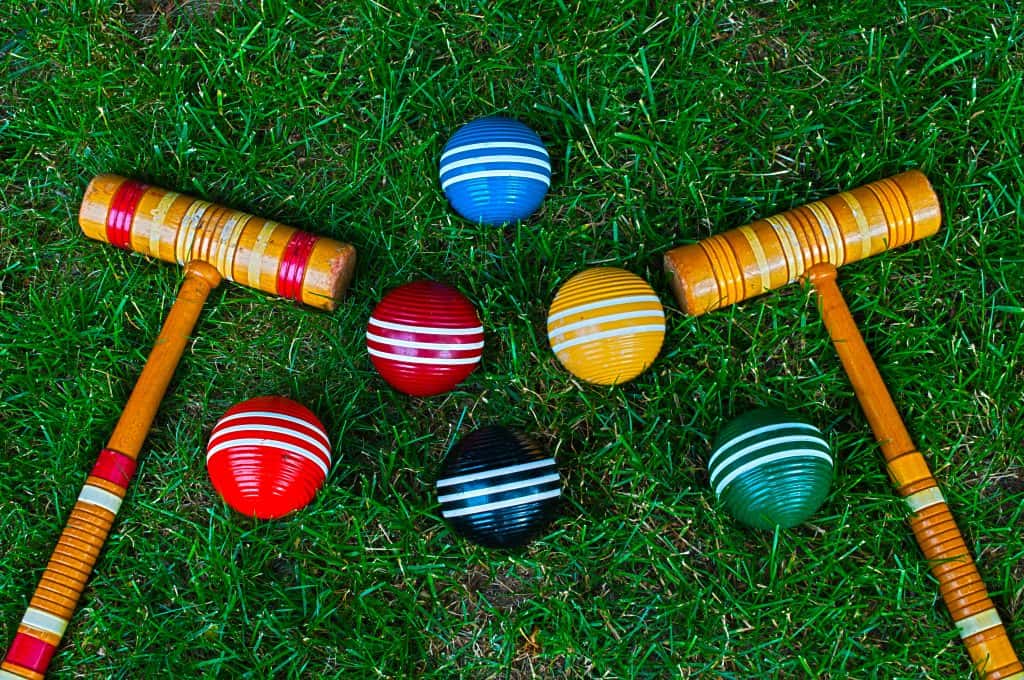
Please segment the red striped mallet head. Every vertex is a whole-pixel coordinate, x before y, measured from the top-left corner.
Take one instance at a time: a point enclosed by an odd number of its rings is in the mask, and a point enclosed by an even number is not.
[[[371,361],[383,378],[394,388],[409,395],[422,397],[440,394],[452,390],[471,373],[481,361],[484,343],[483,328],[475,307],[460,291],[448,285],[432,281],[420,280],[403,285],[387,293],[373,311],[368,323],[366,338]]]
[[[213,486],[229,505],[242,514],[261,519],[276,519],[306,506],[322,486],[331,467],[331,448],[324,426],[310,410],[286,397],[271,396],[251,399],[232,406],[214,426],[207,448],[207,468]]]
[[[314,235],[277,222],[115,175],[98,175],[87,187],[79,213],[79,225],[88,237],[179,264],[200,260],[214,266],[223,278],[328,311],[335,309],[351,278],[355,264],[355,251],[352,246],[332,239]]]

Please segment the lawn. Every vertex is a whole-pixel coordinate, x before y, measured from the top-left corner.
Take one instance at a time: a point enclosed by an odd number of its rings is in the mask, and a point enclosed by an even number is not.
[[[6,649],[88,471],[116,421],[183,275],[180,267],[87,240],[76,223],[84,187],[97,173],[119,173],[346,241],[359,249],[358,272],[336,313],[317,312],[229,282],[213,292],[154,424],[132,488],[51,668],[52,678],[695,677],[961,678],[970,663],[892,488],[873,438],[807,290],[798,284],[696,319],[682,314],[660,265],[665,250],[913,167],[926,172],[943,202],[943,227],[935,237],[842,268],[839,282],[910,431],[931,464],[1018,650],[1024,648],[1024,205],[1024,24],[1016,3],[932,2],[515,2],[466,3],[175,0],[0,2],[0,646]],[[433,488],[440,462],[460,436],[495,422],[528,432],[558,459],[564,476],[562,515],[543,538],[513,553],[478,548],[452,533],[440,517]],[[266,523],[237,515],[216,496],[205,471],[205,443],[215,422],[234,402],[265,394],[289,395],[319,415],[334,445],[335,467],[314,503],[286,519]],[[831,493],[809,523],[776,532],[744,529],[715,501],[706,469],[711,440],[729,419],[760,405],[796,410],[825,431],[837,460]],[[554,358],[544,333],[547,308],[562,281],[595,264],[620,266],[650,281],[666,307],[667,336],[651,369],[624,386],[598,387],[575,380]],[[391,390],[371,366],[364,339],[369,312],[388,290],[419,277],[448,282],[474,300],[485,326],[484,362],[454,393],[420,400]],[[540,133],[551,155],[554,180],[539,214],[503,229],[470,224],[453,213],[438,185],[438,160],[446,139],[464,122],[494,112],[516,117]]]

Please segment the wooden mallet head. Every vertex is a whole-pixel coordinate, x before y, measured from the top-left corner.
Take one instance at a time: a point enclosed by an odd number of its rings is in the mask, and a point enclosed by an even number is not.
[[[671,285],[684,312],[695,316],[756,296],[800,279],[816,264],[829,263],[838,267],[934,234],[940,226],[941,212],[938,199],[925,175],[915,170],[868,184],[708,238],[697,243],[676,248],[665,254],[665,267],[671,278]]]
[[[91,238],[182,265],[194,261],[206,262],[216,268],[223,278],[328,311],[335,309],[353,274],[355,263],[355,248],[332,239],[317,236],[274,221],[114,175],[104,174],[94,178],[87,187],[79,213],[79,223],[85,234]]]

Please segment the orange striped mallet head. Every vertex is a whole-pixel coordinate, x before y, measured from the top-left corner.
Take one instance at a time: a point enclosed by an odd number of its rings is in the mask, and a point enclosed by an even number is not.
[[[349,283],[356,263],[353,246],[313,235],[273,221],[113,175],[99,175],[88,185],[78,218],[86,236],[186,266],[184,281],[106,447],[102,450],[76,502],[0,668],[0,678],[42,678],[70,620],[128,489],[144,440],[209,292],[224,278],[324,310],[334,310]]]
[[[915,446],[872,359],[836,283],[836,268],[937,233],[941,219],[940,203],[927,178],[919,171],[910,171],[856,188],[673,250],[665,254],[665,266],[678,301],[686,313],[696,316],[758,295],[797,280],[808,279],[817,293],[823,320],[885,459],[888,473],[911,511],[910,526],[935,576],[939,580],[941,593],[970,655],[975,672],[988,680],[1024,680],[1024,670],[927,463]]]
[[[695,244],[675,248],[665,255],[665,263],[676,297],[686,313],[696,316],[758,295],[801,279],[815,264],[828,263],[838,267],[937,233],[942,219],[939,202],[927,178],[921,172],[911,171],[814,202],[705,239]]]

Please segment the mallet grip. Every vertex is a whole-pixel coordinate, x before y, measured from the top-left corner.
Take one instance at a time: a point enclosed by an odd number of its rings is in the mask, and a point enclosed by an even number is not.
[[[808,276],[818,295],[822,318],[867,419],[882,450],[890,477],[912,512],[910,526],[940,585],[940,591],[971,657],[976,671],[987,680],[1024,680],[1024,668],[1021,664],[954,519],[923,456],[916,448],[877,369],[836,283],[836,267],[830,264],[817,264],[808,271]]]
[[[105,449],[101,453],[79,496],[0,669],[0,678],[42,678],[69,622],[111,528],[136,466],[136,461],[161,401],[211,289],[217,286],[222,279],[215,268],[202,262],[190,262],[186,268],[185,279],[152,350]]]

